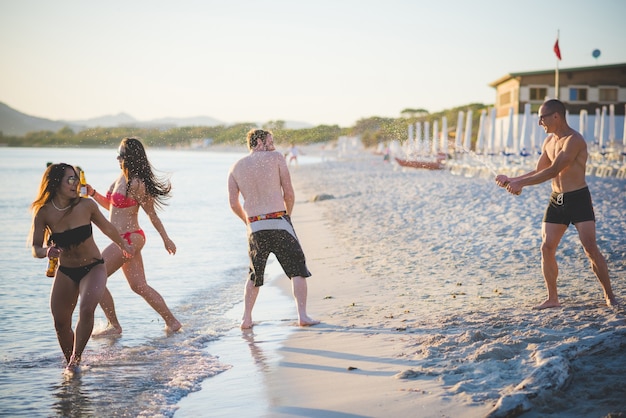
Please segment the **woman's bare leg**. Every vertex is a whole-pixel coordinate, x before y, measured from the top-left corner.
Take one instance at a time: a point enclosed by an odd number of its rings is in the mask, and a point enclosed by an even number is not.
[[[175,317],[167,306],[162,296],[153,288],[147,284],[141,252],[137,252],[128,262],[121,267],[132,290],[139,295],[162,317],[166,324],[166,330],[169,332],[175,332],[179,330],[182,325]]]
[[[106,285],[106,268],[102,265],[97,265],[82,279],[79,285],[80,298],[79,315],[77,322],[72,355],[68,364],[67,369],[72,372],[79,366],[82,354],[87,343],[92,333],[94,322],[94,314]]]
[[[72,327],[72,315],[77,302],[79,292],[78,288],[73,281],[63,274],[57,271],[53,284],[50,299],[51,311],[58,340],[63,353],[69,363],[74,347],[74,333]]]
[[[99,303],[107,319],[108,323],[107,327],[103,330],[95,333],[93,333],[93,337],[98,337],[116,335],[120,335],[122,332],[122,328],[117,317],[113,297],[106,286]],[[116,244],[111,244],[103,251],[102,255],[105,263],[107,277],[111,276],[116,271],[122,266],[125,260],[121,251]]]

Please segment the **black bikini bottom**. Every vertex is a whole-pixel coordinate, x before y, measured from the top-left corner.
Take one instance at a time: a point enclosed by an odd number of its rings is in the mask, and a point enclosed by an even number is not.
[[[90,264],[84,266],[76,267],[71,267],[59,266],[59,270],[66,275],[77,284],[91,271],[93,267],[100,264],[104,264],[104,259],[97,259],[96,261]]]

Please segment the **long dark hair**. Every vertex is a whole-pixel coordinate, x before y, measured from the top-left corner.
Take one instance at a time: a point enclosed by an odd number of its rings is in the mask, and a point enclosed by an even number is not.
[[[130,137],[122,139],[119,149],[119,153],[123,160],[122,169],[127,181],[127,185],[126,196],[128,194],[132,180],[136,178],[143,182],[147,193],[154,198],[156,208],[162,208],[162,206],[167,204],[166,200],[170,198],[171,184],[168,178],[155,176],[155,170],[148,159],[144,146],[138,138]]]
[[[66,169],[69,168],[73,170],[75,176],[78,178],[78,171],[74,166],[64,163],[58,163],[56,164],[50,164],[44,173],[41,180],[37,197],[32,203],[30,208],[33,213],[33,217],[35,217],[41,208],[55,197],[65,174]],[[81,198],[76,198],[71,201],[69,210],[62,215],[66,217],[79,202]],[[50,233],[49,226],[44,233],[44,241],[46,241]]]

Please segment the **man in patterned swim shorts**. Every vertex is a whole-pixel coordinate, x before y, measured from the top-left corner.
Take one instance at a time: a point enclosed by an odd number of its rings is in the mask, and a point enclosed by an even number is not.
[[[558,267],[556,257],[557,247],[570,223],[574,224],[585,252],[591,263],[593,271],[599,281],[604,292],[605,301],[608,306],[617,306],[617,301],[612,290],[606,260],[597,247],[595,217],[590,193],[585,178],[588,153],[586,143],[582,135],[570,127],[566,120],[566,110],[564,104],[558,100],[552,99],[543,103],[539,110],[538,122],[548,135],[542,147],[542,151],[535,170],[517,177],[511,178],[501,174],[496,177],[496,182],[499,186],[504,187],[512,194],[519,195],[523,187],[542,183],[552,179],[552,195],[542,223],[542,270],[549,298],[533,309],[543,309],[561,306],[558,298],[557,287]]]
[[[252,311],[261,286],[264,282],[264,271],[269,254],[274,253],[285,273],[291,279],[298,316],[298,324],[303,327],[320,323],[308,316],[306,310],[307,288],[306,278],[312,275],[307,269],[305,257],[292,225],[290,217],[295,201],[295,196],[288,168],[284,156],[274,149],[272,132],[254,128],[247,135],[247,142],[250,153],[235,163],[230,171],[228,179],[229,200],[232,211],[247,225],[250,262],[249,276],[244,291],[244,312],[241,324],[242,330],[253,327]],[[240,193],[243,198],[243,207],[239,199]]]

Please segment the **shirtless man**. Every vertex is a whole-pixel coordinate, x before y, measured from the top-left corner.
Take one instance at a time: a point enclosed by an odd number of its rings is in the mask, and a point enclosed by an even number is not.
[[[566,110],[564,104],[558,100],[552,99],[543,103],[539,110],[538,124],[549,134],[542,147],[542,152],[536,166],[535,170],[517,177],[510,178],[501,174],[496,177],[496,183],[513,194],[518,195],[522,192],[523,187],[542,183],[552,179],[552,192],[549,204],[543,219],[541,252],[542,256],[542,270],[549,298],[533,309],[543,309],[561,306],[558,298],[557,289],[558,266],[556,259],[556,251],[559,243],[570,223],[574,224],[585,252],[591,263],[593,271],[602,286],[605,300],[608,306],[616,306],[617,302],[612,290],[606,260],[599,250],[596,241],[595,218],[590,193],[585,180],[586,164],[588,155],[586,143],[581,134],[569,127],[566,120]]]
[[[275,152],[272,132],[253,128],[247,135],[249,154],[234,164],[230,171],[228,179],[229,202],[232,210],[247,226],[250,262],[249,274],[244,293],[244,312],[241,324],[242,330],[253,327],[252,310],[264,278],[264,271],[269,254],[274,253],[286,274],[292,281],[292,287],[297,309],[299,326],[308,326],[320,323],[309,317],[306,312],[307,287],[306,278],[312,276],[306,266],[305,257],[292,225],[290,217],[295,201],[295,196],[286,162],[282,154]],[[242,207],[239,197],[240,193],[244,201]]]

